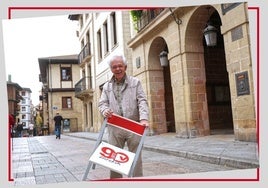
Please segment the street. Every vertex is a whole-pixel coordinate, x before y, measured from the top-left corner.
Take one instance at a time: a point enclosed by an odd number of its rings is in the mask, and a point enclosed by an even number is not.
[[[56,139],[54,135],[49,136],[40,136],[32,137],[14,138],[13,142],[12,163],[13,175],[15,185],[45,184],[49,183],[70,182],[74,182],[81,181],[86,169],[88,162],[88,158],[92,151],[95,144],[95,141],[63,135],[61,139]],[[204,162],[188,159],[151,151],[143,150],[143,160],[144,178],[148,177],[163,176],[178,174],[231,170],[236,168],[227,167],[222,165],[211,164]],[[96,169],[92,169],[89,171],[88,180],[109,179],[109,170],[96,164]]]

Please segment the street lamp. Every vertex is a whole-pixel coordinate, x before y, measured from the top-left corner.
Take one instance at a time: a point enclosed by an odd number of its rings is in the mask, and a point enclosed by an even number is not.
[[[204,29],[203,34],[205,38],[206,44],[207,46],[212,47],[217,45],[217,30],[212,24],[210,20],[209,20],[207,24],[207,27]],[[209,15],[209,13],[210,7],[207,7],[208,13],[208,17]]]
[[[212,27],[211,23],[208,23],[206,28],[205,28],[203,32],[205,39],[207,47],[208,46],[216,46],[217,44],[217,30],[213,25]]]
[[[168,66],[169,60],[168,62],[167,54],[169,54],[165,51],[163,51],[159,54],[160,60],[160,64],[163,68],[164,67]]]

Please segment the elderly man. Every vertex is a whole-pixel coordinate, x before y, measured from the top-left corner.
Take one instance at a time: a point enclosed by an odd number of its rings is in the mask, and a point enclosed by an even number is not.
[[[133,120],[139,122],[145,126],[148,126],[149,113],[147,100],[140,81],[138,78],[133,77],[126,74],[127,65],[127,61],[123,55],[114,55],[108,63],[113,76],[109,81],[104,84],[102,93],[99,102],[99,110],[104,117],[109,117],[113,113],[114,113]],[[125,130],[110,126],[108,126],[108,142],[113,145],[122,148],[127,144],[129,151],[134,152],[137,150],[138,145],[140,141],[140,137],[136,135]],[[142,167],[142,158],[140,153],[139,159],[136,165],[133,176],[138,177],[143,176]],[[110,178],[120,178],[123,176],[116,172],[111,171]]]

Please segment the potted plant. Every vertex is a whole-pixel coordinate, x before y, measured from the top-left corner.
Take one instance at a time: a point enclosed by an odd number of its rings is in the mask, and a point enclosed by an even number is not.
[[[138,22],[140,19],[142,15],[143,10],[131,10],[130,13],[132,18],[132,22],[133,20],[135,30],[138,30]]]

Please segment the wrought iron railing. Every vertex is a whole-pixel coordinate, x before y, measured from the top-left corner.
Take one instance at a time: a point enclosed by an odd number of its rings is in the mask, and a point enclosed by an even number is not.
[[[75,85],[75,93],[76,95],[86,90],[92,89],[92,78],[90,77],[84,77],[78,81]]]
[[[83,61],[86,57],[91,55],[90,44],[89,42],[87,43],[86,44],[82,49],[78,56],[79,60],[79,64],[83,63]]]
[[[143,10],[142,15],[137,21],[137,26],[138,32],[140,31],[153,20],[165,9],[163,8],[156,8],[158,9],[153,9]]]

